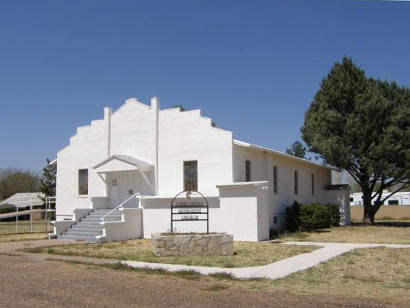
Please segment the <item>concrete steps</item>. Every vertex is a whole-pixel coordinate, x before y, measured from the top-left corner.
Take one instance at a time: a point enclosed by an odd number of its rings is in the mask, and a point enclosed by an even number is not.
[[[59,239],[82,240],[88,242],[97,242],[96,236],[102,235],[103,226],[100,224],[102,217],[111,211],[111,209],[98,209],[100,210],[95,210],[70,227],[68,230],[61,235],[58,236],[58,240]],[[121,221],[121,213],[119,210],[115,210],[103,219],[106,221]]]

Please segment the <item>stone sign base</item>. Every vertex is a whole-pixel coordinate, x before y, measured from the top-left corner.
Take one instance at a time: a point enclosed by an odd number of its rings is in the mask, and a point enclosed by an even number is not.
[[[157,233],[152,235],[152,251],[155,256],[178,256],[201,255],[233,255],[233,235],[222,233],[200,234],[196,233],[188,234],[161,234]]]

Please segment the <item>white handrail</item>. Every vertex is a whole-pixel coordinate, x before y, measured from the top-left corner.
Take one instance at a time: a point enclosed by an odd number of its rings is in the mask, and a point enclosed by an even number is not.
[[[141,195],[140,194],[139,192],[138,192],[134,194],[117,206],[106,214],[102,216],[100,220],[103,221],[105,220],[103,219],[114,211],[118,209],[123,207],[123,205],[133,198]]]

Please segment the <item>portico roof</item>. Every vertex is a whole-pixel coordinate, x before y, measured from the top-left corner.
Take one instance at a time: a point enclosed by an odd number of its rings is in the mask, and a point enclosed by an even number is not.
[[[120,171],[129,171],[138,170],[142,172],[152,171],[153,165],[149,163],[128,155],[113,155],[94,166],[93,169],[98,173],[104,173]]]

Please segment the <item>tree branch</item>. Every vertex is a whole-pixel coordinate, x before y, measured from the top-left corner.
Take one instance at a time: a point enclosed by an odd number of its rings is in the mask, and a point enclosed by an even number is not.
[[[397,189],[385,197],[382,201],[383,202],[396,193],[400,191],[408,186],[409,186],[410,182],[406,182],[406,183],[402,185],[399,189]]]

